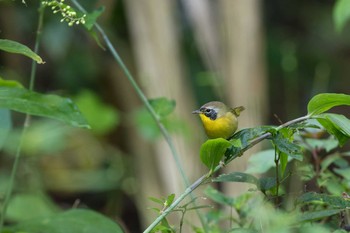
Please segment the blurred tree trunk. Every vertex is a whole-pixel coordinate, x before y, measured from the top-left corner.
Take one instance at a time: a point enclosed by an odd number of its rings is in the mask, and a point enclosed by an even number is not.
[[[191,113],[194,105],[194,101],[188,88],[188,83],[184,79],[183,64],[181,64],[178,29],[175,22],[176,5],[175,1],[154,0],[148,1],[126,0],[125,4],[138,72],[137,76],[148,98],[165,97],[174,99],[177,105],[176,110],[176,114],[186,121],[192,127],[197,119]],[[185,190],[185,186],[168,146],[163,139],[154,144],[155,154],[147,155],[138,152],[136,161],[141,162],[139,174],[141,189],[139,197],[143,204],[140,209],[143,213],[144,223],[149,223],[154,220],[154,215],[144,207],[152,205],[147,198],[151,196],[157,197],[166,196],[174,192],[177,196]],[[181,135],[180,137],[173,137],[184,169],[191,182],[195,178],[199,177],[201,167],[198,154],[199,150],[199,143]],[[150,173],[157,173],[159,177],[149,176]],[[147,167],[141,161],[148,161]],[[180,222],[176,220],[172,223],[176,224]],[[200,130],[191,128],[191,131]],[[151,191],[156,189],[156,193]],[[162,193],[157,191],[162,189]]]
[[[261,1],[257,0],[219,0],[219,8],[222,25],[222,43],[224,47],[222,57],[222,62],[224,66],[223,75],[224,73],[225,92],[228,99],[227,103],[233,106],[242,105],[246,107],[246,111],[244,111],[239,119],[239,128],[254,127],[262,124],[267,110],[267,83],[265,71],[265,65],[263,39],[261,9]],[[239,158],[226,168],[227,171],[244,171],[246,167],[248,158],[252,151],[251,149],[248,154],[246,153],[243,157]],[[227,193],[232,194],[239,194],[247,191],[247,186],[235,185],[230,184],[224,187]]]

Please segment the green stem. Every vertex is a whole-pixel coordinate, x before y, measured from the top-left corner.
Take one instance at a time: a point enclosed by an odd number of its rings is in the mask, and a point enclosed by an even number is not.
[[[279,176],[279,168],[278,164],[279,166],[280,157],[280,153],[277,149],[276,147],[275,149],[275,163],[276,169],[275,167],[276,179],[276,196],[275,203],[277,208],[278,204],[279,188],[280,183]]]
[[[30,115],[26,114],[20,139],[19,143],[16,149],[15,157],[10,176],[9,184],[6,191],[4,201],[0,213],[0,233],[2,232],[3,228],[8,205],[12,194],[15,181],[15,177],[17,173],[20,159],[22,146],[25,134],[30,123]],[[40,37],[43,23],[44,11],[45,7],[41,4],[38,10],[39,12],[38,24],[37,29],[34,50],[35,53],[38,53],[40,41]],[[29,90],[33,90],[34,86],[35,78],[37,63],[33,60],[32,62],[30,80],[29,86]]]
[[[190,184],[181,164],[179,156],[175,148],[173,141],[165,127],[161,122],[159,117],[149,102],[147,98],[133,77],[121,58],[101,26],[96,22],[94,25],[99,33],[100,33],[109,50],[116,61],[119,65],[126,77],[133,87],[143,103],[152,116],[160,130],[166,141],[171,151],[177,167],[178,168],[185,185],[186,187]],[[88,12],[75,0],[70,0],[83,14]]]

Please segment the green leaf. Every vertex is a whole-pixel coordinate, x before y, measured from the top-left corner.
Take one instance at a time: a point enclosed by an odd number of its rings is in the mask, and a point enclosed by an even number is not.
[[[59,209],[45,194],[41,193],[23,193],[21,194],[17,194],[12,197],[9,204],[6,214],[6,218],[12,221],[17,222],[23,221],[35,218],[51,216],[58,213]]]
[[[350,120],[344,116],[339,114],[325,113],[316,116],[315,117],[329,133],[333,135],[338,139],[340,147],[341,145],[342,147],[345,143],[350,137]]]
[[[204,190],[204,194],[209,198],[215,202],[225,205],[232,206],[234,203],[234,199],[231,197],[227,196],[210,186],[209,186]]]
[[[315,115],[320,114],[336,106],[345,105],[349,106],[350,104],[350,95],[343,94],[329,93],[322,93],[324,94],[319,94],[313,97],[309,102],[307,107],[308,111],[308,115],[314,116]]]
[[[281,176],[283,176],[285,172],[288,162],[288,155],[284,153],[280,153],[280,160],[279,158],[280,166],[280,172]]]
[[[328,210],[314,211],[310,212],[306,212],[302,213],[298,219],[300,222],[311,221],[322,219],[323,219],[326,217],[332,216],[341,212],[343,210],[341,209],[330,209]]]
[[[204,144],[203,143],[200,149],[200,156],[201,160],[210,170],[211,173],[217,165],[219,165],[220,162],[225,152],[232,144],[228,141],[222,138],[218,138],[216,139],[211,139],[207,140]]]
[[[167,207],[169,207],[173,202],[175,198],[175,194],[170,194],[167,198],[165,202],[164,201],[164,206]]]
[[[341,32],[343,29],[347,21],[349,20],[350,16],[350,2],[347,0],[337,0],[333,9],[333,19],[335,26],[337,32]]]
[[[31,50],[31,49],[26,46],[15,41],[3,39],[0,39],[0,50],[3,50],[10,53],[20,54],[28,57],[34,60],[39,64],[43,64],[46,62],[43,62],[42,58]]]
[[[328,204],[330,206],[334,208],[338,208],[343,209],[350,207],[350,200],[344,199],[343,197],[339,196],[335,196],[324,194],[309,192],[310,193],[306,193],[300,196],[297,200],[298,203],[304,203],[302,204],[309,203],[318,203],[322,205],[324,204]]]
[[[276,178],[274,177],[263,177],[258,180],[258,186],[257,184],[258,189],[262,191],[263,192],[264,192],[273,188],[276,187]]]
[[[16,81],[11,80],[7,80],[3,79],[0,77],[0,87],[14,87],[21,88],[23,87],[22,84]]]
[[[348,168],[334,168],[334,172],[343,177],[347,180],[350,180],[350,167],[346,167]]]
[[[90,210],[78,209],[72,209],[63,213],[43,218],[33,219],[28,221],[22,222],[10,228],[18,232],[24,232],[39,233],[43,232],[58,233],[94,233],[98,232],[109,233],[123,233],[122,228],[116,223],[110,219],[96,212]]]
[[[33,115],[51,118],[62,121],[76,127],[80,127],[89,128],[89,126],[82,115],[77,107],[70,99],[61,97],[56,95],[46,95],[35,92],[29,91],[23,88],[18,88],[0,87],[0,108],[7,108],[16,111]]]
[[[294,143],[290,142],[288,138],[284,137],[284,136],[282,133],[278,132],[273,136],[272,140],[277,149],[287,155],[295,159],[302,161],[301,148],[297,145]]]
[[[163,118],[167,116],[174,111],[176,104],[177,103],[173,100],[170,100],[164,97],[162,97],[158,98],[149,100],[150,103],[154,109],[154,110],[160,118]]]
[[[234,172],[227,174],[223,174],[214,179],[213,178],[213,182],[240,182],[247,183],[256,184],[258,183],[258,179],[252,175],[246,173],[238,172]]]
[[[93,27],[96,22],[98,17],[104,12],[105,8],[106,7],[102,6],[90,13],[87,13],[85,19],[85,24],[82,25],[84,25],[86,29],[90,31]]]
[[[232,141],[236,144],[237,142],[235,141],[239,140],[240,140],[239,146],[240,145],[242,146],[239,148],[243,148],[247,146],[252,140],[265,133],[271,130],[274,130],[275,128],[271,126],[260,126],[262,127],[249,128],[243,129],[234,134],[230,140],[231,141]]]
[[[74,101],[79,108],[82,113],[91,127],[93,132],[99,135],[104,135],[108,133],[116,127],[119,122],[120,118],[117,110],[111,106],[106,104],[94,93],[91,91],[85,90],[80,92],[78,96],[74,98]]]

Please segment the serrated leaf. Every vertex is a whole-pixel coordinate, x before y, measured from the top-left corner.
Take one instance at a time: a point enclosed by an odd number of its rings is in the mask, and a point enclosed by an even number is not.
[[[149,100],[150,103],[154,109],[154,110],[160,118],[163,118],[167,116],[174,111],[176,104],[177,103],[173,100],[170,100],[164,97],[160,97],[162,98],[158,98]]]
[[[42,64],[44,63],[41,57],[32,51],[31,49],[24,45],[15,41],[4,39],[0,39],[0,50],[2,50],[11,53],[20,54],[28,57],[32,59],[38,63],[38,64]]]
[[[90,31],[93,27],[96,22],[98,17],[104,12],[105,8],[106,7],[102,6],[90,13],[87,13],[85,19],[85,24],[83,24],[86,29]]]
[[[256,184],[258,183],[258,179],[252,175],[246,173],[240,172],[234,172],[227,174],[223,174],[212,180],[214,182],[240,182],[247,183]]]
[[[338,33],[341,32],[345,25],[348,20],[349,20],[350,16],[350,2],[347,0],[337,0],[334,6],[333,11],[333,19],[335,26],[336,30]]]
[[[323,113],[324,112],[336,106],[345,105],[350,105],[350,95],[343,94],[329,93],[322,93],[324,94],[319,94],[313,97],[309,102],[307,107],[308,111],[308,115],[312,116]]]
[[[116,223],[110,219],[96,212],[90,210],[78,209],[72,209],[60,214],[54,215],[50,217],[40,218],[22,222],[9,228],[18,232],[28,232],[37,233],[41,232],[60,233],[94,233],[98,232],[109,233],[123,233],[122,228]]]
[[[48,95],[42,94],[35,92],[30,91],[23,88],[18,88],[0,87],[0,108],[7,108],[16,111],[33,115],[51,118],[62,121],[76,127],[80,127],[89,128],[89,126],[82,115],[77,107],[70,99],[61,97],[56,95]]]
[[[223,157],[225,152],[232,144],[228,141],[222,138],[218,138],[216,139],[210,139],[203,143],[200,149],[200,155],[201,161],[211,170],[209,171],[213,171],[216,166],[219,165],[220,162]]]

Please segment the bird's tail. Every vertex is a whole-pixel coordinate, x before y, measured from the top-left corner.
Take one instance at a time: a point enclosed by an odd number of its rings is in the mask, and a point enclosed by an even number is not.
[[[243,110],[244,112],[245,108],[242,106],[238,106],[240,107],[236,107],[232,109],[231,110],[231,111],[234,115],[238,117]]]

